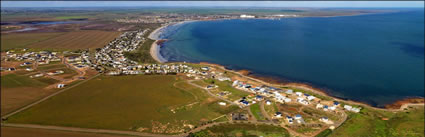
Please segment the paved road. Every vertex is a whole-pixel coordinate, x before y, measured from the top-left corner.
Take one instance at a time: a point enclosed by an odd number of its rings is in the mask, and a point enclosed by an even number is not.
[[[6,119],[11,116],[15,114],[25,110],[44,101],[52,97],[70,89],[86,82],[102,74],[100,73],[96,75],[79,83],[76,84],[69,87],[56,92],[41,99],[35,102],[21,108],[17,110],[6,115],[2,116],[2,120]]]

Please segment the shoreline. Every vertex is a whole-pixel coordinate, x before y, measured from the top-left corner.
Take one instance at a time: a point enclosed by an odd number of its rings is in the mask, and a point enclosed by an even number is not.
[[[157,46],[157,42],[161,39],[159,39],[159,35],[162,33],[160,31],[165,28],[168,27],[169,23],[168,25],[165,25],[158,28],[151,32],[148,37],[150,39],[155,40],[152,44],[150,50],[150,54],[154,60],[155,60],[160,63],[164,63],[168,61],[164,59],[160,54],[160,48],[158,44]]]
[[[163,32],[163,29],[165,29],[171,25],[177,25],[186,23],[195,22],[199,20],[187,20],[189,21],[184,21],[172,23],[169,23],[158,28],[151,32],[148,37],[150,39],[155,40],[152,44],[150,50],[150,54],[153,58],[155,60],[160,63],[165,63],[169,61],[167,60],[165,58],[164,59],[160,53],[160,45],[157,44],[158,41],[161,40],[160,36]]]
[[[323,96],[331,98],[337,101],[343,102],[347,102],[350,104],[365,106],[377,109],[394,111],[395,110],[399,110],[407,106],[412,105],[424,105],[425,99],[424,97],[405,97],[401,99],[398,99],[391,103],[387,104],[382,104],[375,106],[366,102],[351,100],[348,98],[338,97],[330,95],[330,93],[322,89],[316,87],[310,84],[305,83],[301,82],[292,82],[294,81],[283,82],[280,80],[270,77],[258,75],[251,75],[250,71],[244,70],[248,73],[244,73],[238,72],[242,70],[231,70],[222,65],[205,62],[200,62],[192,64],[202,64],[211,65],[222,69],[228,71],[235,73],[246,78],[265,85],[269,85],[279,87],[287,87],[296,88],[308,91]],[[151,33],[150,32],[149,38],[156,41],[151,45],[150,54],[155,60],[160,63],[168,63],[168,61],[161,56],[160,51],[160,46],[156,44],[160,40],[159,36],[163,31],[161,30],[171,25],[182,24],[190,22],[201,21],[209,21],[224,20],[228,19],[216,19],[214,20],[197,20],[183,21],[174,23],[170,23],[160,27],[156,29]],[[348,15],[341,15],[344,16],[355,16],[373,14],[380,14],[378,13],[362,13],[364,14]],[[339,16],[324,16],[327,17],[341,17]],[[304,16],[300,17],[293,17],[296,18],[303,18]],[[252,18],[255,19],[264,19],[262,18]]]
[[[313,93],[316,94],[334,99],[336,101],[342,102],[346,102],[350,104],[367,107],[379,110],[390,111],[399,111],[410,106],[425,105],[425,98],[423,97],[409,97],[401,99],[395,101],[390,104],[386,104],[384,108],[373,106],[367,103],[353,100],[336,97],[329,95],[329,93],[321,89],[313,87],[313,86],[305,83],[297,82],[293,82],[283,83],[278,81],[280,80],[271,79],[266,77],[258,76],[252,76],[251,72],[247,70],[231,70],[222,65],[205,62],[201,62],[199,63],[193,63],[195,64],[208,65],[220,68],[220,69],[234,73],[239,75],[250,80],[266,85],[277,87],[287,87],[300,89],[308,91]],[[268,80],[272,80],[274,82],[267,82]]]

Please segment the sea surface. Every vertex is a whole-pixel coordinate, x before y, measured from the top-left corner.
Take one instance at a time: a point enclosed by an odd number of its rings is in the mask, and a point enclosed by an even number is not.
[[[241,19],[191,22],[168,27],[160,37],[169,39],[161,48],[160,54],[169,61],[208,62],[220,64],[232,69],[247,69],[257,75],[274,77],[282,80],[306,83],[318,88],[325,89],[332,96],[363,102],[380,107],[406,97],[424,97],[424,9],[416,9],[390,13],[386,13],[352,16],[328,17],[283,18],[279,20],[261,19]]]

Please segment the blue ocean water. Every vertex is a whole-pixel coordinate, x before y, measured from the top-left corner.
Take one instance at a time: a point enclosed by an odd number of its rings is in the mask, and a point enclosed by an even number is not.
[[[247,69],[259,75],[271,76],[286,80],[309,83],[315,87],[328,89],[330,95],[347,99],[365,102],[375,106],[381,106],[406,97],[424,97],[424,9],[417,9],[392,13],[372,14],[355,16],[329,17],[285,18],[278,20],[272,20],[264,19],[201,21],[172,26],[162,37],[169,39],[161,49],[160,54],[169,61],[206,62],[217,63],[233,69]]]

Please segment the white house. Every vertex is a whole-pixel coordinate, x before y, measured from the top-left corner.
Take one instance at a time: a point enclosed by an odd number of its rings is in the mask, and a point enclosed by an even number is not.
[[[239,18],[255,18],[255,16],[251,15],[247,15],[243,14],[239,16],[241,17]]]
[[[355,107],[350,110],[357,113],[360,112],[360,108],[355,108]]]
[[[298,96],[302,96],[304,94],[301,92],[296,92],[294,93]]]
[[[287,94],[293,94],[293,90],[290,89],[285,92]]]
[[[309,95],[311,96],[307,96],[307,100],[311,101],[312,100],[316,98],[316,97]]]
[[[336,108],[336,106],[332,106],[328,108],[331,110],[334,111]]]
[[[266,103],[266,105],[271,105],[272,104],[270,100],[267,100]]]
[[[324,108],[323,107],[323,105],[319,103],[316,105],[316,109]]]
[[[59,84],[58,83],[57,88],[62,88],[66,85],[64,84]]]
[[[344,105],[344,109],[347,109],[345,110],[351,111],[352,107],[353,106],[348,105]]]
[[[327,123],[328,122],[328,118],[327,117],[323,117],[319,119],[321,120],[320,121]]]

